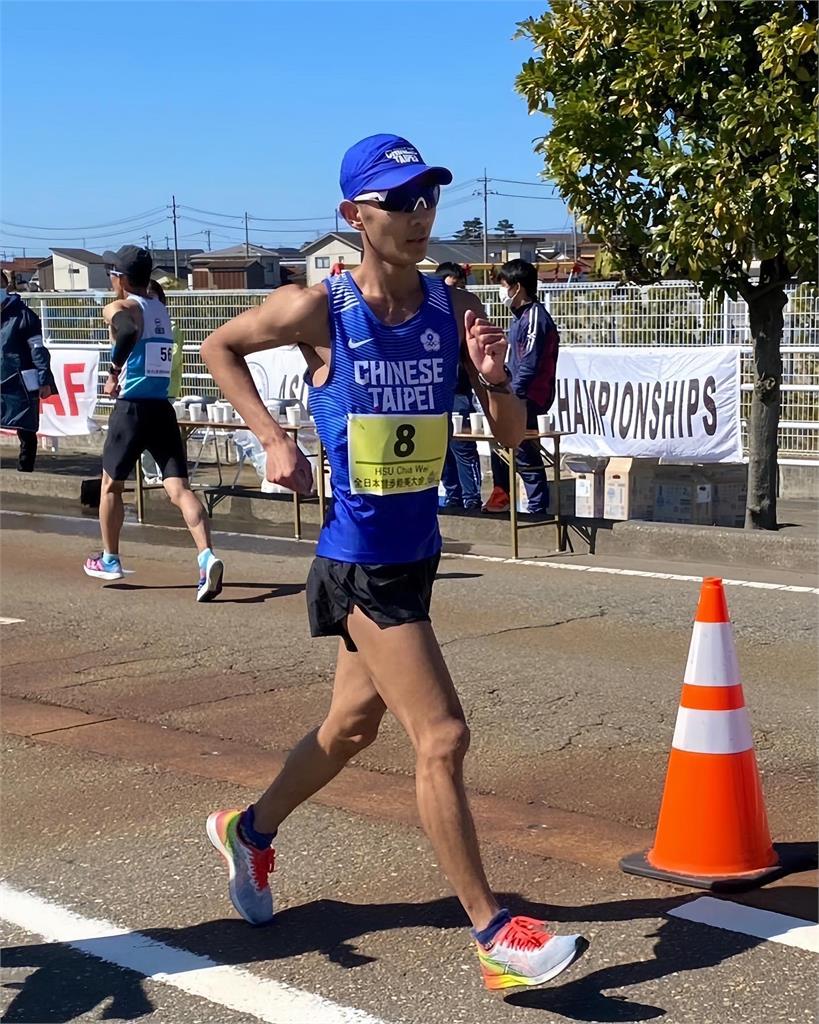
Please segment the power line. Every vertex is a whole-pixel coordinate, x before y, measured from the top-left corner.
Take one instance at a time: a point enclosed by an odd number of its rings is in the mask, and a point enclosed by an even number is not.
[[[178,208],[205,215],[237,220],[242,221],[247,217],[247,221],[276,222],[281,222],[328,221],[333,220],[333,215],[328,215],[309,217],[279,218],[263,217],[248,214],[234,215],[196,208],[182,204],[179,204]]]
[[[284,223],[291,222],[316,221],[330,221],[334,219],[334,215],[314,217],[282,218],[273,218],[248,215],[249,221],[274,222],[280,222]]]
[[[499,182],[507,184],[514,184],[543,187],[554,189],[556,188],[555,184],[543,182],[533,182],[511,179],[491,178],[490,180],[494,182]]]
[[[161,212],[168,207],[162,206],[119,220],[93,225],[77,227],[49,227],[20,224],[0,219],[0,223],[13,227],[39,231],[54,231],[60,233],[65,233],[74,231],[83,232],[126,224],[149,217]],[[81,234],[73,237],[82,237]]]
[[[82,233],[66,235],[60,238],[53,235],[43,236],[34,236],[2,229],[3,234],[12,237],[38,242],[55,242],[59,244],[78,239],[94,240],[111,238],[111,232],[100,234],[86,234]],[[125,234],[141,234],[148,228],[154,227],[167,222],[167,216],[141,224],[134,224],[124,228],[118,232],[119,237]]]
[[[520,194],[515,194],[499,192],[496,192],[492,194],[507,197],[543,201],[549,201],[562,202],[561,198],[557,196],[532,196]]]

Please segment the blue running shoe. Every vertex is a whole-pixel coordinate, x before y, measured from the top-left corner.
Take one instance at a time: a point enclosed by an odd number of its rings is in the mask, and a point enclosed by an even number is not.
[[[244,842],[238,834],[237,827],[241,814],[240,810],[223,810],[212,813],[208,818],[206,825],[207,834],[213,846],[221,853],[228,865],[230,898],[236,911],[249,923],[257,925],[269,923],[274,915],[274,906],[268,876],[275,868],[275,852],[272,847],[265,850],[258,849]]]

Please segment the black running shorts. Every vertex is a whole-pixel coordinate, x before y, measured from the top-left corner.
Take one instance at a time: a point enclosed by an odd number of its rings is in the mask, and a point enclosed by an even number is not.
[[[107,435],[103,450],[103,469],[115,481],[125,481],[134,469],[138,460],[144,451],[148,451],[159,467],[163,478],[188,478],[188,470],[185,450],[173,407],[169,401],[164,399],[146,399],[138,400],[118,399],[109,418]]]
[[[441,556],[437,554],[429,558],[405,564],[360,564],[337,561],[323,557],[316,557],[309,572],[306,589],[311,636],[341,636],[348,650],[353,652],[357,650],[347,630],[346,619],[356,605],[382,629],[411,622],[428,621],[433,584]]]

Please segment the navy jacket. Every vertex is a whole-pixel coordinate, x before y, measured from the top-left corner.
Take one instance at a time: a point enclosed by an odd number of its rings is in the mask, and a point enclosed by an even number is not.
[[[513,310],[513,319],[508,331],[508,367],[512,375],[511,388],[517,396],[533,404],[541,412],[546,412],[554,400],[556,368],[559,345],[559,335],[554,323],[544,306],[537,301]]]
[[[43,344],[41,324],[39,318],[20,298],[16,293],[11,293],[4,301],[0,310],[0,424],[7,428],[37,431],[39,424],[39,397],[33,388],[30,392],[23,379],[22,371],[35,370],[37,375],[37,387],[49,385],[56,392],[56,385],[50,367],[50,354]]]

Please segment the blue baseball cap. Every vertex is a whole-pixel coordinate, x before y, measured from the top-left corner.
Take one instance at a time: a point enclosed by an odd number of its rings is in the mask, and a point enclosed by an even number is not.
[[[403,185],[421,176],[430,175],[433,184],[446,185],[453,181],[452,173],[444,167],[426,165],[417,149],[404,138],[390,134],[378,134],[363,139],[348,149],[342,160],[340,175],[340,185],[344,199],[353,200],[358,196],[371,191],[383,191]]]

